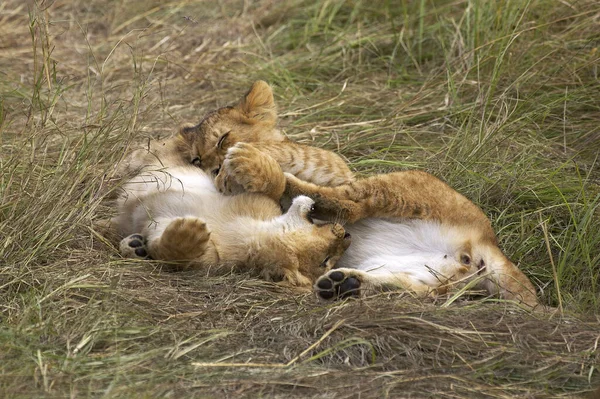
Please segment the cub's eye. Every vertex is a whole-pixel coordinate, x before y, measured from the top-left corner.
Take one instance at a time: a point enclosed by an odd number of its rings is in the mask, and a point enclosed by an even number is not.
[[[228,131],[228,132],[221,136],[218,141],[217,146],[218,149],[222,149],[224,143],[227,138],[231,132],[232,131]]]
[[[463,254],[461,257],[461,263],[463,263],[465,265],[470,265],[471,261],[471,259],[469,255]]]
[[[326,267],[328,262],[331,258],[331,256],[327,256],[320,265],[321,268],[325,268]]]
[[[192,164],[197,167],[201,167],[201,159],[200,157],[196,157],[191,160],[191,164]]]
[[[212,171],[213,176],[215,177],[219,174],[220,170],[220,167],[217,168]]]
[[[314,222],[313,218],[315,211],[315,207],[313,203],[310,207],[310,208],[306,215],[307,220],[312,224],[314,224]]]

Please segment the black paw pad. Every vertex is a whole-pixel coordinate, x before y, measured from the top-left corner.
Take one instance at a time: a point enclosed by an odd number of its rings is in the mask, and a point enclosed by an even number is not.
[[[324,290],[329,290],[333,287],[333,283],[329,279],[323,278],[317,282],[317,287]]]
[[[319,291],[318,293],[319,297],[325,300],[330,300],[334,298],[335,297],[335,293],[332,291]]]
[[[146,257],[148,255],[146,250],[143,248],[136,248],[135,250],[135,254],[140,257]]]
[[[329,274],[329,278],[335,282],[340,282],[344,280],[345,276],[343,272],[338,271],[334,271]]]
[[[142,246],[143,244],[143,242],[137,239],[134,239],[128,243],[129,246],[133,248],[137,248]]]
[[[358,297],[360,294],[361,281],[356,277],[348,276],[342,271],[332,271],[320,277],[315,286],[316,293],[321,299],[328,300],[342,299],[350,297]]]
[[[139,234],[132,234],[122,239],[119,245],[120,254],[125,258],[142,259],[150,259],[149,255],[146,244],[147,246],[146,240],[143,235]]]
[[[339,285],[339,294],[340,298],[346,298],[352,296],[359,296],[360,281],[353,277],[349,277]]]

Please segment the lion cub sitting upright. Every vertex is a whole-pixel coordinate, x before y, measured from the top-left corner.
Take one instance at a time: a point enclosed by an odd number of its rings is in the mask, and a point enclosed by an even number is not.
[[[284,182],[280,180],[262,187],[265,193],[244,193],[234,196],[225,196],[216,189],[210,175],[197,166],[200,162],[193,154],[193,147],[201,142],[198,132],[188,128],[169,139],[151,142],[148,148],[134,151],[120,167],[124,176],[132,176],[122,185],[122,192],[116,202],[120,213],[109,222],[122,238],[120,248],[123,255],[129,257],[150,257],[157,260],[178,261],[185,267],[225,267],[229,269],[248,270],[268,280],[285,281],[296,286],[310,288],[317,277],[333,266],[350,244],[350,237],[339,224],[314,225],[311,216],[313,200],[305,196],[295,197],[289,210],[283,215],[277,200],[284,191]],[[256,99],[249,93],[238,106],[228,109],[251,130],[262,131],[266,111],[260,98]],[[268,160],[260,167],[282,171],[276,161]],[[211,122],[210,114],[203,122]],[[277,138],[279,133],[275,131],[272,137]]]

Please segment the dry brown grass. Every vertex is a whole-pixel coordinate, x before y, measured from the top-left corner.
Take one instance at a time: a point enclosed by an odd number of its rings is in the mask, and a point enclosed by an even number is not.
[[[600,235],[598,231],[598,75],[598,4],[590,0],[549,5],[541,1],[493,6],[483,2],[373,2],[252,2],[227,0],[218,2],[101,0],[28,3],[4,0],[0,10],[0,397],[336,397],[535,398],[580,396],[598,386]],[[124,260],[93,231],[92,221],[112,212],[104,198],[115,184],[113,166],[131,144],[172,133],[180,123],[199,120],[206,111],[233,101],[258,77],[275,83],[284,128],[291,137],[340,150],[360,173],[419,166],[435,172],[475,200],[492,216],[506,250],[534,280],[545,303],[556,306],[561,298],[566,312],[529,313],[513,305],[489,300],[461,299],[444,308],[447,298],[421,302],[405,293],[387,293],[331,305],[243,275],[207,276],[205,272],[170,273],[154,263]],[[462,14],[479,19],[480,30],[467,26]],[[547,246],[556,262],[556,279],[551,272]],[[479,12],[465,13],[468,3]]]

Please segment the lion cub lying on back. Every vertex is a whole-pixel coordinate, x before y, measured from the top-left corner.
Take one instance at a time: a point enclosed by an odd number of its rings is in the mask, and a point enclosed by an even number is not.
[[[227,107],[213,112],[212,117],[196,126],[185,129],[196,134],[197,140],[189,157],[215,176],[215,183],[220,192],[228,195],[249,192],[265,193],[277,201],[279,195],[269,187],[287,185],[286,196],[308,195],[316,201],[317,217],[325,219],[347,221],[346,230],[353,234],[353,243],[337,263],[339,268],[328,271],[316,281],[315,290],[322,299],[331,299],[353,295],[370,288],[402,287],[424,294],[444,291],[453,284],[465,284],[475,279],[476,286],[503,298],[517,300],[533,307],[538,304],[533,286],[529,280],[499,249],[495,234],[487,217],[475,204],[432,175],[419,171],[398,172],[357,180],[337,155],[327,151],[282,140],[274,127],[276,118],[272,92],[268,84],[258,81],[247,96],[260,99],[262,109],[267,110],[262,128],[253,131],[237,118],[237,112]],[[282,168],[264,167],[277,162]]]
[[[157,260],[178,261],[185,267],[225,267],[231,269],[248,270],[269,280],[284,281],[296,286],[310,288],[317,277],[332,267],[350,243],[350,237],[339,224],[314,225],[311,216],[313,200],[305,196],[295,197],[288,211],[282,215],[279,203],[274,200],[282,195],[285,184],[281,179],[261,186],[262,193],[245,193],[235,196],[226,196],[217,191],[209,174],[198,167],[199,160],[190,156],[192,149],[205,138],[192,129],[185,130],[167,140],[151,142],[149,148],[134,151],[120,167],[123,175],[132,176],[122,185],[122,192],[117,201],[119,214],[109,222],[122,238],[120,245],[122,254],[129,257],[150,257]],[[260,101],[247,95],[234,111],[239,121],[244,121],[250,135],[252,128],[260,130],[264,113]],[[281,174],[281,168],[274,160],[256,160],[261,170],[276,169]],[[271,138],[280,139],[279,133],[273,130]],[[210,115],[204,122],[212,121]]]

